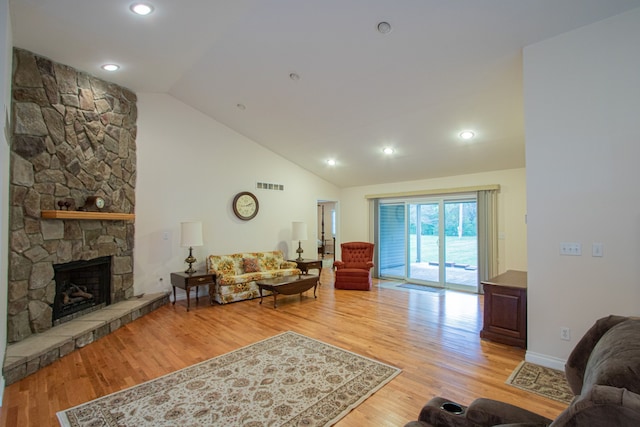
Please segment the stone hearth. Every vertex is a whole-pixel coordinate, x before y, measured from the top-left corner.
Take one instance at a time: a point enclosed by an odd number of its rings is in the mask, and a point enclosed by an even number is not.
[[[83,347],[169,302],[169,293],[144,294],[139,298],[135,297],[122,301],[50,329],[40,334],[34,334],[18,343],[10,344],[7,348],[3,369],[3,374],[7,385],[14,383],[48,365],[75,350]]]
[[[8,291],[8,322],[7,339],[11,344],[52,328],[52,306],[55,294],[54,265],[81,260],[90,260],[105,256],[112,257],[110,302],[115,303],[133,298],[133,263],[134,221],[116,220],[41,219],[41,211],[60,209],[58,202],[66,201],[71,211],[83,206],[88,196],[102,196],[106,202],[105,211],[133,214],[135,205],[137,96],[129,90],[21,49],[15,49],[12,88],[13,132],[11,143],[10,224],[10,251]]]

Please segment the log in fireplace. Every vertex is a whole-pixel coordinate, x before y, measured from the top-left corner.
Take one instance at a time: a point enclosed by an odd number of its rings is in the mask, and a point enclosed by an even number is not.
[[[86,261],[75,261],[67,263],[54,265],[56,288],[56,294],[52,306],[53,312],[52,321],[55,326],[111,304],[111,256],[106,256]]]

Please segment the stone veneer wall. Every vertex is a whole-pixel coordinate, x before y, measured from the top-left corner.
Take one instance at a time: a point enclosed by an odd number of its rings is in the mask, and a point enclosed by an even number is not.
[[[57,200],[73,198],[77,207],[82,206],[87,196],[100,195],[106,200],[105,211],[133,213],[135,204],[137,99],[135,94],[126,89],[21,49],[14,49],[12,100],[13,118],[13,132],[11,146],[10,221],[10,251],[8,293],[8,342],[17,342],[31,335],[52,328],[52,304],[55,295],[54,264],[112,255],[112,304],[133,296],[133,267],[134,223],[129,221],[66,220],[41,220],[41,211],[58,209]]]

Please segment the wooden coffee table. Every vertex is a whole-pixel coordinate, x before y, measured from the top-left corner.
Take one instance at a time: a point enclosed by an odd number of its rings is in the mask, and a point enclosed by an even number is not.
[[[258,285],[260,294],[260,304],[262,304],[263,294],[263,290],[271,291],[274,298],[274,308],[277,308],[277,294],[290,295],[299,294],[302,298],[302,293],[312,288],[314,289],[314,298],[317,298],[316,292],[319,276],[315,275],[295,275],[293,276],[278,277],[276,278],[259,280],[255,283]]]

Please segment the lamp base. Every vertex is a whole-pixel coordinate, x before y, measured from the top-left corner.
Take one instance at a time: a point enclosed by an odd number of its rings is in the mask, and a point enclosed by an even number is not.
[[[185,271],[185,273],[189,274],[193,274],[198,270],[193,269],[192,264],[196,262],[197,261],[195,257],[193,257],[192,252],[192,247],[190,247],[189,250],[189,255],[185,260],[186,263],[189,264],[189,268]]]
[[[301,247],[301,243],[299,240],[299,246],[296,252],[298,254],[298,258],[295,260],[299,262],[303,261],[302,252],[303,254],[303,249]]]

